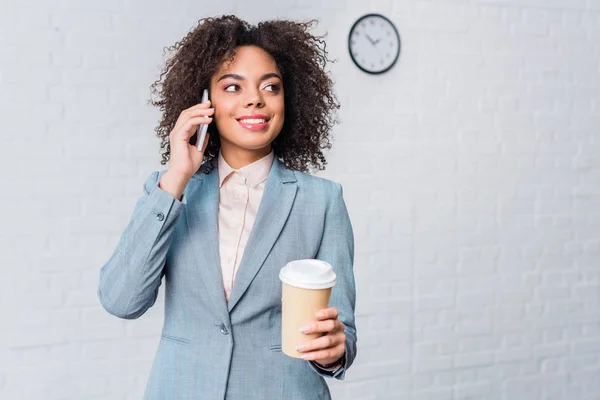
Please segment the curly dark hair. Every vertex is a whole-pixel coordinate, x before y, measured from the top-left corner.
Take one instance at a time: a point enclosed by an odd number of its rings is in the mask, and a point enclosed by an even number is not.
[[[150,101],[152,105],[159,107],[162,112],[162,119],[154,131],[161,140],[162,165],[166,164],[170,157],[169,135],[182,111],[199,103],[202,89],[209,87],[211,78],[224,62],[233,60],[237,46],[253,45],[261,48],[273,57],[282,75],[284,91],[285,115],[282,130],[272,144],[274,153],[288,168],[304,172],[314,169],[323,171],[327,163],[322,150],[331,149],[330,130],[338,122],[336,110],[340,107],[333,90],[333,83],[325,69],[328,60],[324,36],[314,36],[308,32],[316,21],[300,22],[285,20],[274,20],[262,22],[254,26],[232,15],[201,19],[196,26],[180,41],[164,50],[172,53],[161,72],[159,79],[152,84],[151,91],[157,98]],[[207,173],[215,167],[220,145],[220,139],[215,123],[209,126],[210,139],[204,154],[203,170]],[[194,145],[197,139],[195,133],[189,142]]]

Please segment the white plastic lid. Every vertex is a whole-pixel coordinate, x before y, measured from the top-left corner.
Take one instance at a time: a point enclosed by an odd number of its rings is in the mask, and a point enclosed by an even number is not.
[[[299,260],[291,261],[281,269],[279,276],[281,281],[291,286],[306,289],[321,289],[333,287],[336,282],[336,276],[330,264],[324,261],[312,259]]]

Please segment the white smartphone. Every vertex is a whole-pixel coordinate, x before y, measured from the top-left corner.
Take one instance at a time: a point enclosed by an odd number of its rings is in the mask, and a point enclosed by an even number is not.
[[[208,124],[199,124],[197,130],[197,147],[198,151],[201,151],[204,143],[208,127]],[[201,100],[201,104],[209,100],[209,93],[207,89],[204,89]],[[205,117],[208,118],[210,117]]]

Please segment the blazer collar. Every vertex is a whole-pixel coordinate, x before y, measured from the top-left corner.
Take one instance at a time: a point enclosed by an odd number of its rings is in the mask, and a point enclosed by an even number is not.
[[[250,284],[263,265],[267,257],[285,225],[294,202],[297,190],[296,179],[294,172],[286,168],[284,164],[275,159],[268,177],[258,211],[235,278],[229,301],[227,305],[230,312],[243,297]]]
[[[223,323],[230,327],[229,313],[241,299],[266,259],[285,224],[292,207],[297,189],[297,180],[293,171],[288,169],[282,162],[275,158],[272,163],[255,221],[240,264],[229,301],[225,297],[218,243],[218,219],[219,181],[218,166],[207,174],[200,171],[194,175],[195,184],[191,185],[186,213],[188,233],[198,263],[197,267],[205,284],[205,290],[211,299],[216,311]]]

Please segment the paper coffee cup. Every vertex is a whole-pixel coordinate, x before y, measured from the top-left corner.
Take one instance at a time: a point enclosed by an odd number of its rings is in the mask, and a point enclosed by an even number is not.
[[[320,333],[305,334],[300,331],[301,327],[310,323],[316,321],[315,312],[328,307],[331,291],[336,281],[336,276],[330,264],[323,261],[311,259],[291,261],[281,269],[279,276],[282,283],[282,352],[290,357],[300,358],[302,353],[296,352],[296,345],[306,343],[323,335]]]

